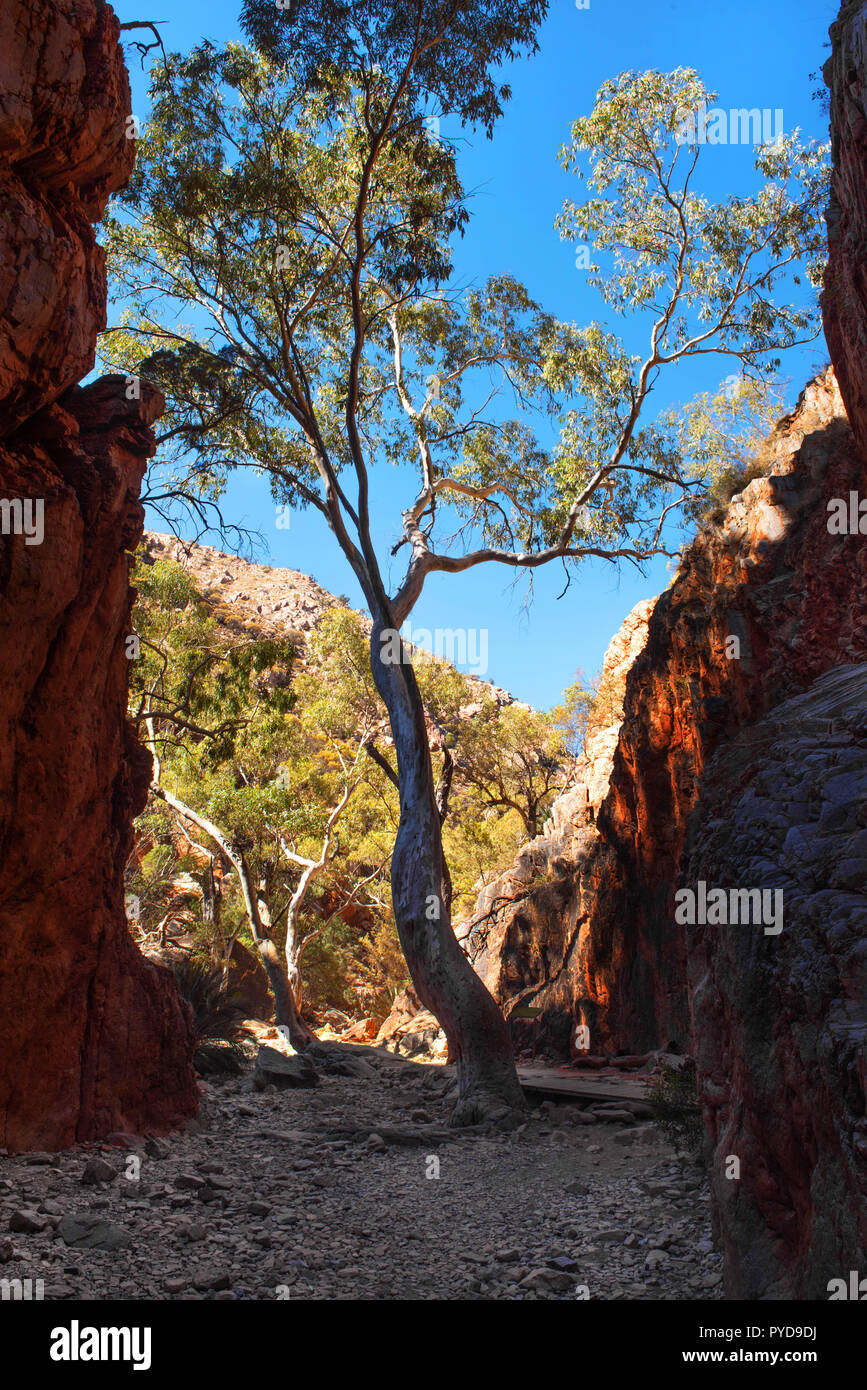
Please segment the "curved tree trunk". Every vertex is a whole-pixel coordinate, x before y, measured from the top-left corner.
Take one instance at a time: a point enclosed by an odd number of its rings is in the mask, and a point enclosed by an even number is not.
[[[398,764],[400,820],[394,847],[391,872],[393,902],[399,938],[418,996],[443,1025],[458,1072],[459,1094],[451,1124],[463,1125],[494,1118],[505,1124],[516,1122],[527,1108],[518,1079],[508,1027],[499,1008],[467,960],[451,928],[451,886],[442,847],[440,810],[437,803],[422,701],[414,673],[401,642],[402,663],[385,659],[394,649],[396,635],[382,615],[375,614],[371,642],[371,663],[375,681],[388,711]]]

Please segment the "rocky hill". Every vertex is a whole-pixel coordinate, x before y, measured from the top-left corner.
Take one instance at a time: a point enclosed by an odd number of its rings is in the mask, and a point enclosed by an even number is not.
[[[145,556],[152,561],[171,560],[185,568],[211,607],[214,618],[228,632],[257,634],[291,639],[295,645],[299,661],[304,664],[307,638],[328,610],[348,605],[348,601],[332,594],[309,576],[296,570],[255,563],[209,546],[182,540],[172,535],[146,531],[144,536]],[[528,709],[500,687],[464,672],[472,698],[460,712],[466,718],[479,711],[477,701],[492,700],[499,706],[515,704]],[[364,631],[370,633],[371,619],[362,613],[361,620]]]

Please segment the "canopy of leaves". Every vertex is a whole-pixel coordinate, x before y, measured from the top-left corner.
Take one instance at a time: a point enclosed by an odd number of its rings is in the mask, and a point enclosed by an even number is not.
[[[481,125],[489,135],[511,90],[491,71],[524,53],[537,51],[536,32],[549,7],[545,0],[356,0],[350,5],[333,0],[243,0],[241,26],[261,52],[282,61],[299,59],[302,78],[308,87],[328,87],[335,71],[349,72],[362,85],[384,72],[399,109],[413,112],[420,103],[433,104],[442,115],[455,116],[464,124]]]
[[[407,546],[407,573],[393,601],[402,621],[431,570],[456,572],[487,560],[528,568],[557,557],[571,564],[593,554],[640,563],[665,548],[668,513],[689,506],[706,479],[701,452],[684,461],[680,434],[669,416],[649,417],[649,400],[663,369],[689,356],[727,354],[753,377],[772,374],[781,351],[816,335],[816,296],[800,282],[818,278],[827,171],[825,150],[788,135],[755,152],[758,191],[711,202],[695,187],[702,145],[683,143],[683,115],[712,99],[694,71],[626,73],[602,86],[591,114],[576,121],[562,163],[589,181],[586,202],[567,202],[558,224],[564,237],[589,239],[601,261],[590,274],[607,308],[648,328],[649,348],[639,357],[603,322],[579,328],[549,315],[506,273],[460,295],[450,292],[451,244],[468,217],[453,146],[424,126],[421,95],[447,79],[416,52],[413,25],[448,18],[443,40],[478,35],[483,66],[497,44],[510,53],[524,19],[494,5],[383,6],[372,1],[359,7],[249,7],[268,56],[234,44],[218,51],[208,44],[153,71],[153,118],[144,134],[136,173],[106,231],[109,261],[125,311],[105,350],[116,367],[154,376],[170,398],[160,455],[172,492],[219,496],[230,468],[246,465],[267,473],[278,501],[321,510],[370,595],[375,559],[369,537],[367,469],[382,461],[419,465],[419,491],[404,511],[394,553]],[[456,58],[454,79],[483,94],[482,70],[461,72]],[[473,120],[472,103],[454,88],[450,108]],[[408,52],[418,64],[401,87]],[[354,499],[346,481],[349,466],[358,484]],[[326,49],[339,60],[321,69]]]

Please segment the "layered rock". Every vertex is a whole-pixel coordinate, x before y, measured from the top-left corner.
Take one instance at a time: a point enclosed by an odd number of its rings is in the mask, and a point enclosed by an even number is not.
[[[843,4],[837,21],[831,26],[832,54],[823,71],[829,87],[833,168],[830,202],[827,214],[829,255],[825,273],[822,306],[826,337],[845,404],[862,451],[867,455],[867,374],[864,367],[867,356],[867,1],[855,0]]]
[[[123,870],[131,848],[131,819],[143,806],[151,770],[125,719],[130,627],[129,555],[142,535],[141,478],[154,444],[150,425],[164,406],[160,395],[142,383],[138,399],[128,399],[125,379],[111,376],[82,389],[73,384],[90,369],[105,310],[104,268],[91,223],[130,174],[134,150],[126,138],[129,92],[114,13],[99,0],[7,4],[0,18],[0,171],[4,212],[0,256],[0,671],[0,860],[0,1144],[11,1150],[60,1147],[115,1131],[167,1130],[195,1112],[198,1103],[189,1019],[167,971],[144,960],[130,940],[124,913]]]
[[[707,1130],[715,1218],[725,1256],[727,1294],[736,1298],[827,1299],[829,1280],[861,1268],[867,1240],[867,664],[835,668],[718,751],[707,767],[681,883],[696,893],[698,884],[761,891],[765,897],[733,912],[729,890],[724,922],[686,927],[692,1039]]]
[[[487,890],[464,934],[470,958],[502,1004],[529,1003],[544,1010],[531,1031],[536,1044],[565,1056],[575,1023],[589,1026],[591,1051],[686,1046],[689,1035],[685,936],[674,920],[673,899],[689,815],[698,802],[704,766],[717,747],[831,667],[867,658],[867,611],[852,595],[863,591],[867,574],[867,551],[858,536],[829,534],[827,502],[864,486],[864,470],[831,372],[809,385],[793,414],[780,423],[771,441],[769,472],[733,498],[721,523],[704,526],[685,554],[676,580],[652,608],[644,648],[629,670],[609,789],[602,802],[595,828],[567,821],[550,847],[528,846],[521,859],[521,900]]]

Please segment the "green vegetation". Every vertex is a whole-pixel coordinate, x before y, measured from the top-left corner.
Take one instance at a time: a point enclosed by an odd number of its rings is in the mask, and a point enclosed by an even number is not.
[[[244,1017],[239,996],[228,989],[221,970],[193,957],[175,962],[172,967],[179,994],[191,1007],[195,1045],[194,1061],[199,1070],[238,1071],[243,1054],[239,1040],[239,1022]]]
[[[664,1063],[660,1077],[649,1087],[648,1100],[655,1113],[655,1122],[673,1145],[683,1152],[697,1156],[702,1147],[704,1132],[697,1094],[695,1066],[691,1060],[678,1067]]]
[[[138,824],[137,847],[126,889],[139,899],[139,933],[153,946],[166,947],[168,924],[192,934],[198,959],[216,964],[223,979],[234,940],[257,949],[240,877],[228,853],[201,822],[213,825],[247,868],[262,920],[286,961],[296,1001],[318,1017],[329,1007],[382,1020],[409,979],[394,924],[388,869],[399,813],[388,718],[373,680],[368,640],[359,614],[345,607],[327,610],[309,637],[302,662],[291,643],[264,636],[255,625],[202,596],[190,574],[173,561],[139,562],[133,576],[139,595],[134,616],[142,654],[131,666],[131,715],[155,758],[155,790]],[[480,882],[506,866],[566,784],[593,696],[576,681],[562,707],[546,715],[521,706],[499,706],[486,688],[446,663],[420,653],[417,668],[442,795],[443,832],[452,868],[455,911],[471,908]]]

